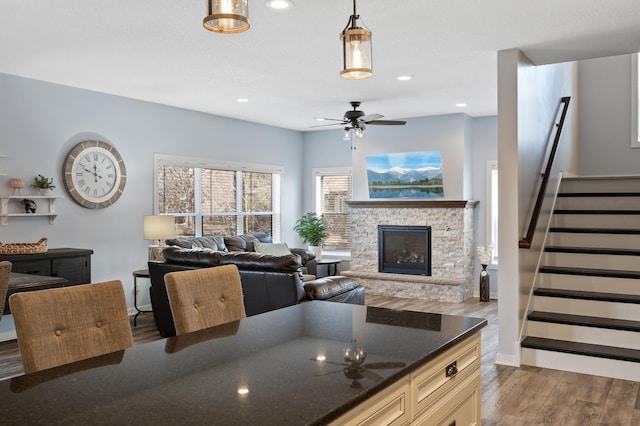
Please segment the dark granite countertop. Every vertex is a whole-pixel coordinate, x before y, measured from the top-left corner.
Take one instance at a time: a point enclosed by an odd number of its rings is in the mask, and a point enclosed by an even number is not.
[[[0,382],[0,418],[3,425],[48,424],[118,424],[297,425],[325,424],[408,373],[416,369],[450,347],[486,326],[485,319],[392,310],[339,303],[314,301],[247,318],[242,321],[190,334],[139,345],[118,353]],[[344,350],[351,347],[353,340],[366,351],[366,360],[357,374],[345,372]]]

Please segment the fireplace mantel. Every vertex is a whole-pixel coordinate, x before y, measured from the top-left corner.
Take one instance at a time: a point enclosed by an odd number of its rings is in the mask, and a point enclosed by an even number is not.
[[[475,207],[479,201],[467,200],[404,200],[373,200],[351,201],[347,201],[347,205],[352,208],[458,208]]]

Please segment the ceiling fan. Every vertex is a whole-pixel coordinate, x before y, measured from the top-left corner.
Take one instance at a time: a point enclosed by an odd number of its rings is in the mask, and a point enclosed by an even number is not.
[[[312,127],[321,127],[339,125],[344,126],[345,132],[345,139],[349,139],[350,134],[353,129],[356,138],[361,138],[366,127],[366,125],[405,125],[407,121],[393,120],[381,120],[384,116],[380,114],[366,114],[357,108],[362,104],[358,101],[352,101],[350,103],[353,109],[345,112],[342,119],[322,118],[315,118],[320,121],[336,121],[337,123],[326,124],[311,126]]]

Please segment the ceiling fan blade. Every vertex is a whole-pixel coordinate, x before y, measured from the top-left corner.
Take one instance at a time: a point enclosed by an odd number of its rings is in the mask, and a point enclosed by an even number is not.
[[[338,122],[340,123],[334,123],[318,125],[310,126],[310,128],[324,127],[331,126],[345,125],[349,123]]]
[[[366,123],[371,122],[369,121],[377,120],[384,117],[383,115],[379,114],[368,114],[370,115],[365,115],[361,117],[359,117],[360,120],[365,122]]]
[[[326,118],[320,117],[313,117],[315,120],[320,121],[338,121],[342,122],[345,120],[343,119]]]
[[[367,124],[372,125],[405,125],[407,121],[391,120],[375,120],[373,121],[367,122]]]

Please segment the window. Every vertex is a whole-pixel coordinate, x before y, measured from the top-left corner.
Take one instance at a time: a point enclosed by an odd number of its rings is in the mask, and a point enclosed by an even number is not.
[[[491,243],[495,244],[492,256],[491,265],[497,266],[498,262],[498,185],[498,165],[497,160],[489,160],[487,163],[486,206],[487,204],[486,217],[486,242],[487,246]]]
[[[275,241],[280,240],[280,182],[282,167],[242,164],[219,164],[212,161],[156,154],[154,158],[156,214],[167,214],[175,216],[176,226],[176,236],[187,237],[210,235],[234,235],[260,231],[270,233]]]
[[[323,246],[323,250],[328,251],[332,251],[337,253],[350,251],[351,237],[351,213],[347,201],[351,200],[351,190],[352,186],[351,171],[349,168],[332,168],[330,169],[314,169],[313,171],[315,182],[316,213],[322,215],[329,232],[329,236],[324,241]]]
[[[632,67],[631,96],[632,100],[631,105],[631,114],[632,112],[631,120],[632,124],[631,139],[631,148],[640,148],[640,128],[639,124],[640,120],[640,110],[639,106],[640,96],[640,74],[638,71],[638,53],[632,55]]]

